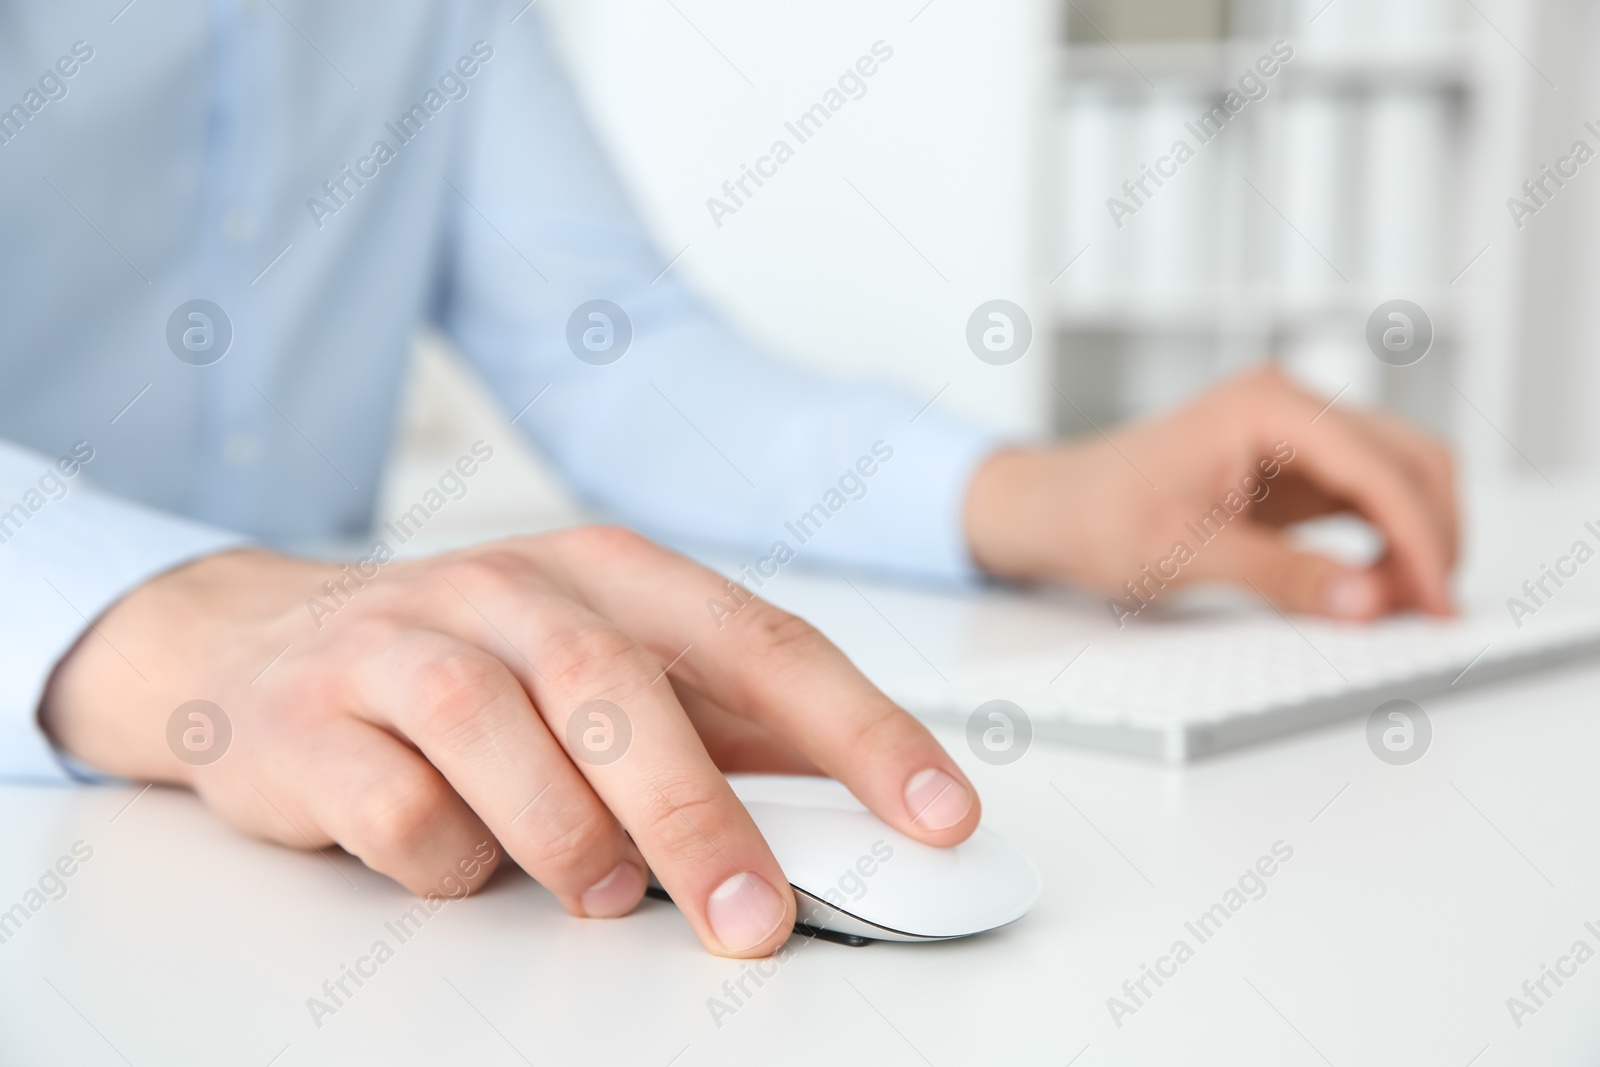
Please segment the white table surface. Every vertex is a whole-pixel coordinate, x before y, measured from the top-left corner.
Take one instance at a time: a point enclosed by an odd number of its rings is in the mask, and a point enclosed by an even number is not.
[[[959,732],[940,732],[984,794],[987,823],[1034,857],[1046,879],[1043,899],[1018,925],[958,943],[855,948],[806,942],[731,1015],[715,1020],[708,1003],[750,965],[707,956],[672,906],[649,900],[624,921],[575,921],[521,872],[504,871],[482,895],[446,906],[319,1028],[306,1001],[377,940],[414,899],[343,853],[302,854],[238,837],[187,794],[170,790],[0,788],[0,911],[11,906],[79,840],[94,854],[0,951],[0,1064],[639,1064],[645,1067],[721,1063],[1014,1064],[1550,1065],[1600,1062],[1600,959],[1590,961],[1517,1027],[1505,1002],[1581,938],[1600,951],[1600,853],[1600,719],[1594,712],[1600,665],[1585,664],[1423,702],[1434,724],[1433,746],[1419,763],[1395,767],[1375,759],[1356,720],[1180,769],[1038,743],[1016,764],[994,768],[971,757]],[[1026,631],[1053,609],[1000,594],[945,596],[862,587],[926,649],[981,645],[992,624]],[[842,584],[800,578],[786,594],[878,673],[922,665]],[[1266,886],[1203,945],[1184,929],[1279,840],[1295,850]],[[1196,952],[1135,1014],[1115,1025],[1106,1001],[1183,937]],[[1502,559],[1507,573],[1537,573],[1537,556]],[[1543,540],[1567,543],[1565,506]]]

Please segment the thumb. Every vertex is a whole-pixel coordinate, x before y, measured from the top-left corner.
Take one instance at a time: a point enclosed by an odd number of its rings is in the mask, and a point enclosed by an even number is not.
[[[1238,522],[1221,533],[1214,542],[1200,549],[1190,570],[1194,578],[1252,586],[1283,611],[1327,616],[1352,621],[1372,620],[1389,607],[1385,581],[1376,571],[1346,565],[1326,556],[1292,548],[1282,532]]]

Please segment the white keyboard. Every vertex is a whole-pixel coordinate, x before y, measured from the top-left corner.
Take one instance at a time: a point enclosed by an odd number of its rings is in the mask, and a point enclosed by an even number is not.
[[[1180,762],[1348,716],[1369,714],[1384,700],[1420,698],[1600,650],[1600,610],[1531,619],[1518,631],[1503,611],[1447,621],[1405,616],[1362,627],[1268,613],[1236,613],[1162,621],[1099,634],[1045,657],[987,661],[983,666],[945,671],[948,683],[893,687],[891,694],[911,711],[933,720],[965,722],[979,704],[997,698],[1013,701],[1028,714],[1035,736]]]

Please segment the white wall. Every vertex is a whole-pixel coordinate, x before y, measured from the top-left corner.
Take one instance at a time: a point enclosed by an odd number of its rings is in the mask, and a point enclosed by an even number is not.
[[[839,375],[893,380],[926,398],[948,385],[938,405],[1017,431],[1046,427],[1048,343],[1041,335],[1021,362],[1002,369],[978,362],[965,345],[965,322],[979,302],[1008,298],[1046,321],[1039,295],[1048,276],[1035,261],[1035,169],[1051,32],[1044,0],[895,0],[779,0],[757,4],[718,0],[556,0],[546,6],[591,111],[669,256],[689,246],[678,266],[753,336],[805,364]],[[715,226],[705,201],[785,133],[783,123],[807,109],[879,39],[894,50],[861,99],[851,101],[738,213]]]

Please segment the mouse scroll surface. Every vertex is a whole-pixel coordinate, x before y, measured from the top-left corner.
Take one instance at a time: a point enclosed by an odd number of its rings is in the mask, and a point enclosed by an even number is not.
[[[839,783],[828,779],[787,776],[730,776],[730,783],[751,814],[797,894],[801,922],[838,933],[885,940],[933,940],[967,936],[1002,926],[1021,918],[1038,898],[1043,885],[1032,862],[994,833],[980,827],[965,843],[941,849],[913,840],[879,821]]]

